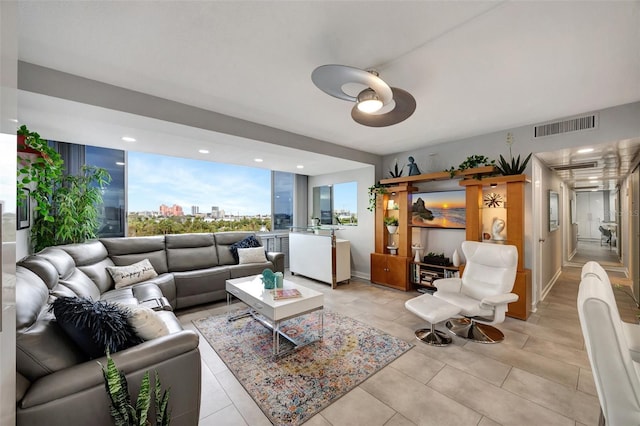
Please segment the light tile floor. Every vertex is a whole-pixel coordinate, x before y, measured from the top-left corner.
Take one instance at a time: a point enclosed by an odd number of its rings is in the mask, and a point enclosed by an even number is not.
[[[410,342],[415,343],[415,347],[308,421],[309,426],[334,425],[398,426],[403,425],[477,425],[481,426],[504,425],[597,425],[600,408],[580,329],[576,305],[580,269],[567,266],[547,297],[526,322],[509,318],[500,327],[507,337],[501,344],[485,345],[454,338],[454,343],[446,347],[432,347],[415,340],[414,330],[425,326],[424,322],[404,309],[404,301],[418,294],[400,292],[357,280],[332,290],[327,285],[297,276],[287,278],[323,292],[326,308],[354,318]],[[202,384],[201,425],[270,425],[269,421],[205,340],[201,336]],[[217,303],[195,310],[177,312],[184,326],[195,330],[191,320],[227,311],[226,303]],[[614,288],[623,321],[635,322],[637,311],[625,288]],[[612,271],[612,279],[621,274]]]

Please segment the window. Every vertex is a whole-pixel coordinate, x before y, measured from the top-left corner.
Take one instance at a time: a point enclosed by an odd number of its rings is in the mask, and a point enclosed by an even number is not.
[[[98,167],[105,168],[112,178],[111,182],[105,189],[103,195],[103,202],[100,219],[101,223],[97,233],[98,237],[120,237],[125,236],[125,166],[125,151],[91,146],[86,146],[85,153],[85,164]]]
[[[273,171],[272,176],[272,184],[274,197],[272,201],[273,205],[273,219],[274,225],[272,230],[288,230],[293,224],[293,202],[294,180],[294,174],[290,173]]]

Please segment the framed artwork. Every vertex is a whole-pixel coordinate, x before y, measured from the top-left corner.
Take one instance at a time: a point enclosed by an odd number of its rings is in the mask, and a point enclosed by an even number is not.
[[[548,195],[549,207],[549,232],[556,231],[559,227],[559,196],[557,192],[550,190]]]
[[[466,228],[466,194],[464,190],[462,191],[452,191],[421,193],[416,193],[412,194],[412,226],[423,227],[453,229],[462,229]]]
[[[18,230],[28,228],[30,227],[30,192],[27,188],[22,190],[26,192],[26,198],[23,200],[22,205],[18,205],[17,210],[16,224]]]

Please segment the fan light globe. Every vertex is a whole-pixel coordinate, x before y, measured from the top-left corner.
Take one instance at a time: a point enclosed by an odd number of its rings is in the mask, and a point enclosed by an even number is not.
[[[373,113],[379,110],[383,107],[383,102],[379,98],[376,92],[372,88],[368,88],[359,93],[357,100],[357,109],[365,113]]]

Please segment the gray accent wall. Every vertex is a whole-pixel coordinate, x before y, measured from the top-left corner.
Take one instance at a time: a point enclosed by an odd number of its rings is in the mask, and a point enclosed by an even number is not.
[[[507,157],[510,152],[506,143],[506,134],[510,131],[514,135],[513,155],[527,156],[529,152],[552,152],[563,148],[576,147],[640,137],[640,101],[630,104],[622,105],[595,111],[577,111],[576,115],[599,113],[599,126],[593,130],[561,134],[537,139],[533,139],[533,127],[539,123],[532,123],[528,125],[455,140],[427,146],[416,150],[387,155],[383,158],[382,177],[387,177],[397,158],[398,165],[405,165],[404,170],[405,176],[407,172],[407,156],[413,156],[422,173],[441,171],[457,166],[471,155],[484,155],[493,159],[498,158],[500,154]],[[533,252],[536,242],[533,241],[533,217],[532,213],[533,199],[532,185],[526,185],[525,197],[525,268],[533,269]],[[545,257],[552,261],[551,270],[557,270],[562,261],[562,244],[553,243]],[[543,173],[546,177],[541,184],[544,189],[556,184],[551,179],[551,173]],[[543,288],[533,288],[533,309],[537,304]],[[543,283],[552,276],[550,271],[540,271]],[[532,166],[530,162],[525,173],[531,178]],[[546,122],[561,120],[568,117],[551,117]]]

